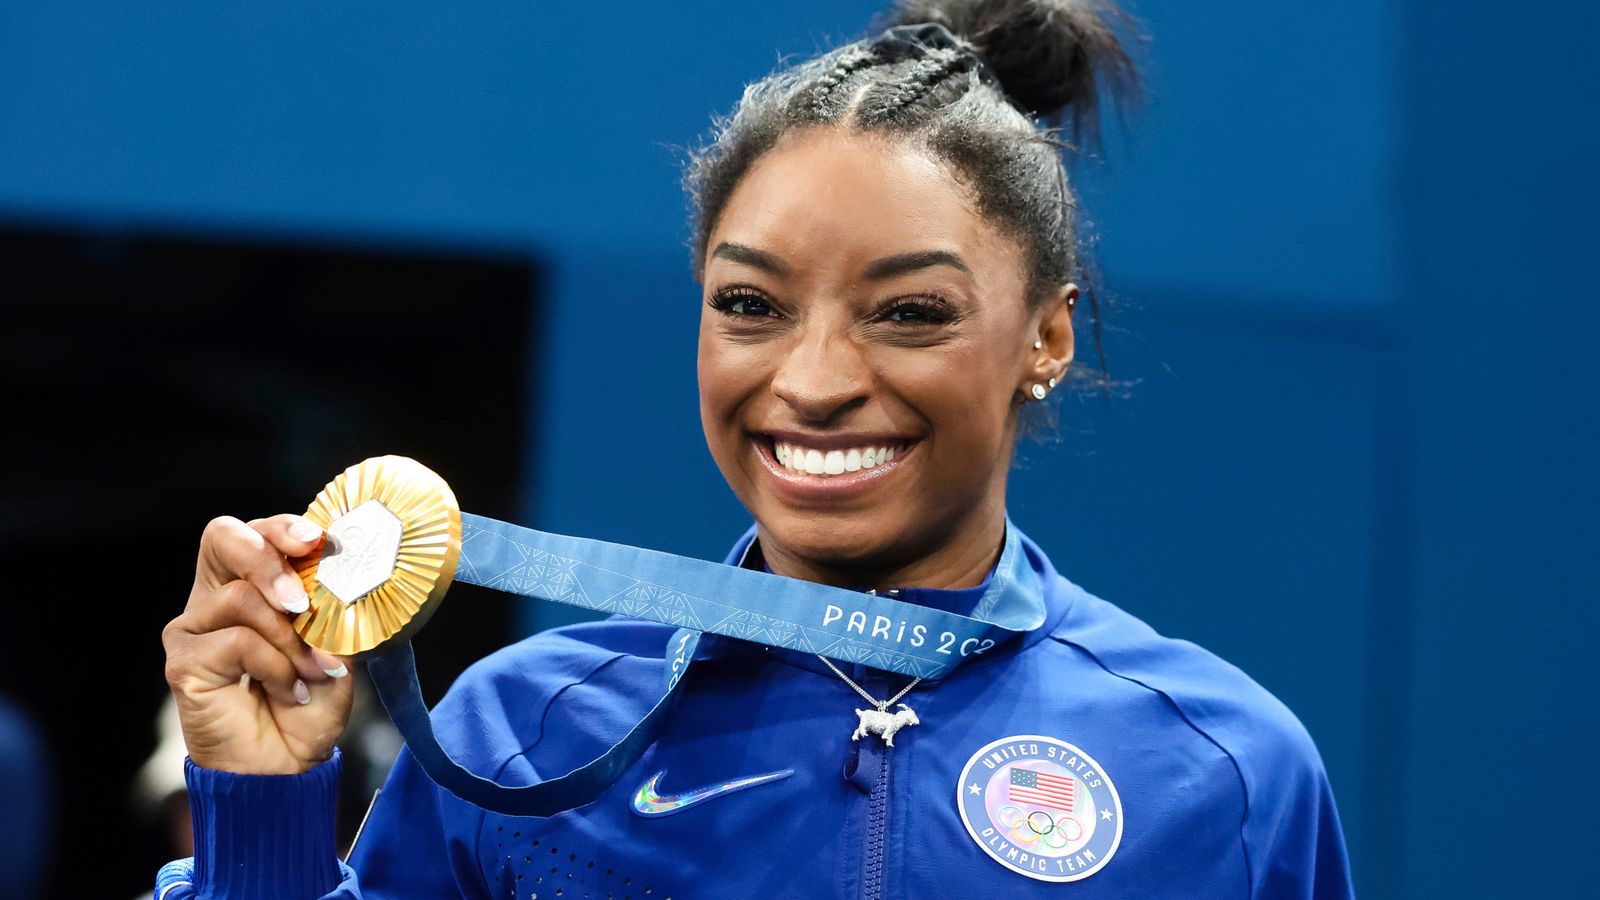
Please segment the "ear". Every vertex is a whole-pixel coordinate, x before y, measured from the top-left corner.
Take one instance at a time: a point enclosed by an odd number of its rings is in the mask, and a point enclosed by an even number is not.
[[[1068,283],[1059,287],[1044,301],[1035,317],[1036,327],[1032,340],[1042,345],[1037,349],[1031,349],[1027,373],[1028,382],[1018,388],[1024,396],[1031,398],[1033,385],[1043,385],[1047,392],[1063,381],[1074,357],[1075,345],[1072,316],[1080,291],[1076,284]]]

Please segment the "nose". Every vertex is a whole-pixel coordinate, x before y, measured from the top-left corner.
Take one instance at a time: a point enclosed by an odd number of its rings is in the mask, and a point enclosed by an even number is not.
[[[789,406],[808,424],[823,425],[864,404],[870,382],[870,370],[859,347],[844,329],[817,318],[807,325],[778,368],[771,385],[774,394]]]

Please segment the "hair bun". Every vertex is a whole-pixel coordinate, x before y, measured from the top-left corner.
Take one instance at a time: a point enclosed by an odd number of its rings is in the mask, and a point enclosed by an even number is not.
[[[1110,0],[899,0],[888,22],[892,24],[938,23],[974,46],[1012,101],[1028,113],[1052,119],[1066,110],[1076,131],[1092,138],[1098,132],[1100,89],[1103,81],[1115,100],[1134,99],[1139,91],[1134,66],[1112,26],[1127,23],[1127,17]]]

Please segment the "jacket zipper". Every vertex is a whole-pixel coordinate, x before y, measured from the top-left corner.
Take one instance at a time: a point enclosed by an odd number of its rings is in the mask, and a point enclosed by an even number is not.
[[[864,743],[862,749],[878,753],[878,772],[869,795],[869,818],[864,853],[861,893],[862,900],[883,900],[885,885],[885,863],[887,836],[887,825],[892,748],[887,747],[879,737],[874,743]],[[899,590],[882,591],[886,596],[897,597]],[[875,741],[870,735],[865,741]],[[874,589],[869,594],[881,593]]]
[[[891,771],[890,763],[892,748],[880,747],[879,771],[869,798],[869,820],[865,851],[864,870],[861,895],[866,900],[881,900],[884,894],[886,842],[887,838],[887,812]]]

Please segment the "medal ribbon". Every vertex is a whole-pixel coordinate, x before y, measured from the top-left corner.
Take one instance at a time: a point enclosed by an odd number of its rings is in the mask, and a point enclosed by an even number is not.
[[[908,603],[883,594],[869,594],[623,545],[547,533],[463,513],[461,551],[454,578],[505,592],[678,626],[668,645],[664,684],[656,703],[623,739],[586,765],[533,785],[507,786],[469,772],[446,753],[435,734],[419,687],[411,645],[405,641],[368,659],[368,668],[382,701],[418,763],[436,783],[467,802],[509,816],[550,816],[594,801],[641,757],[655,736],[705,631],[932,680],[1010,637],[1038,628],[1046,618],[1041,586],[1009,520],[1002,555],[987,590],[970,617]]]

